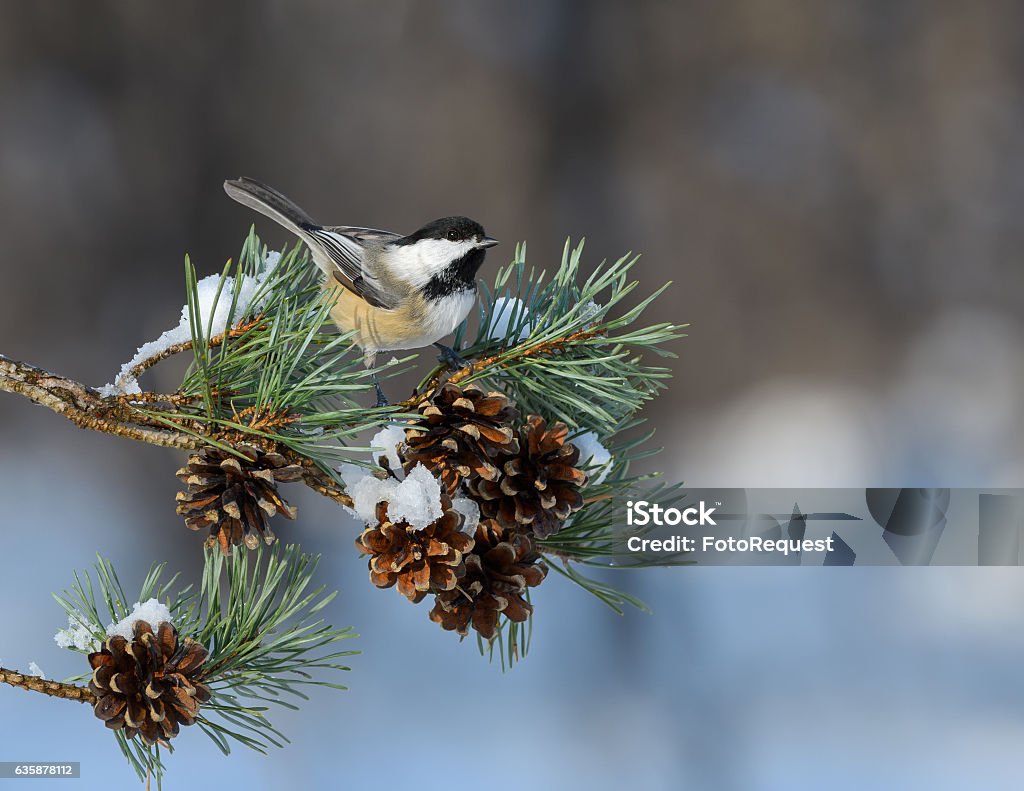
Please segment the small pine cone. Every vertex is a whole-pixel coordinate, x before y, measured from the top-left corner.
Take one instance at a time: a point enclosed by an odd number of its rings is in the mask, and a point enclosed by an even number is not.
[[[139,733],[147,745],[165,742],[178,734],[180,726],[193,725],[201,704],[208,702],[211,696],[209,688],[201,679],[208,652],[201,644],[189,637],[180,642],[175,628],[168,622],[160,622],[155,633],[149,623],[139,620],[134,624],[132,641],[117,635],[108,638],[99,651],[88,656],[93,672],[88,688],[97,697],[93,712],[112,730],[123,730],[129,740]]]
[[[449,494],[454,494],[462,480],[476,478],[495,481],[500,473],[493,460],[500,453],[515,453],[518,447],[512,424],[519,416],[510,398],[498,392],[485,392],[474,385],[463,388],[447,382],[422,400],[417,408],[422,418],[406,431],[406,451],[404,455],[407,471],[420,462],[436,476]]]
[[[476,479],[467,483],[471,495],[479,503],[482,516],[496,521],[501,528],[508,530],[525,529],[543,540],[557,532],[569,516],[584,505],[581,489],[587,482],[587,475],[575,466],[580,460],[580,450],[566,439],[570,429],[560,421],[549,426],[542,417],[531,415],[520,432],[518,453],[499,458],[502,474],[498,480]]]
[[[177,477],[187,485],[187,491],[177,493],[177,513],[185,517],[185,525],[192,530],[210,529],[207,546],[219,545],[226,556],[233,545],[244,543],[250,549],[255,549],[261,537],[268,545],[277,540],[269,526],[269,519],[278,513],[293,520],[298,512],[279,495],[277,483],[301,480],[302,466],[287,463],[282,454],[266,452],[249,445],[239,445],[235,448],[246,457],[242,458],[215,448],[207,447],[189,457],[187,465],[177,471]]]
[[[370,581],[380,589],[397,585],[399,592],[414,603],[418,603],[431,591],[446,591],[454,588],[463,570],[463,556],[473,548],[474,538],[461,530],[465,518],[453,508],[450,498],[442,492],[441,500],[442,516],[422,529],[417,530],[402,522],[391,522],[387,515],[388,502],[382,502],[377,505],[378,526],[365,529],[355,542],[360,552],[369,556]]]
[[[502,530],[491,528],[485,523],[477,529],[475,550],[465,557],[465,573],[456,588],[438,593],[429,617],[445,629],[466,636],[470,626],[488,641],[496,636],[499,615],[503,614],[512,622],[520,623],[526,620],[532,612],[532,606],[525,598],[527,588],[539,585],[545,578],[548,570],[535,550],[529,537],[520,533],[509,533],[502,539]]]

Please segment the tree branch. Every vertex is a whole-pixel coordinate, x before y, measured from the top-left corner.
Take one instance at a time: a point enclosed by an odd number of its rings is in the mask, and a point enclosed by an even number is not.
[[[344,506],[352,508],[353,504],[351,497],[337,483],[334,479],[319,466],[316,462],[289,449],[281,449],[282,454],[293,463],[300,464],[303,468],[303,482],[314,491]]]
[[[551,354],[562,350],[571,343],[585,340],[603,334],[597,330],[587,330],[581,329],[562,338],[538,343],[529,346],[515,347],[481,359],[469,361],[467,366],[454,370],[445,364],[439,367],[427,381],[424,392],[428,393],[434,390],[445,377],[446,372],[450,371],[447,381],[453,384],[458,384],[475,373],[494,367],[496,373],[510,364],[519,360]],[[418,393],[397,404],[399,411],[415,411],[424,396]]]
[[[193,450],[201,446],[201,442],[185,432],[145,425],[144,419],[123,400],[102,397],[96,390],[76,381],[0,355],[0,390],[18,394],[61,415],[79,427],[103,432],[159,446]]]
[[[20,395],[63,416],[79,427],[111,434],[159,446],[195,451],[204,445],[202,439],[191,434],[170,428],[150,426],[142,423],[146,419],[130,406],[129,399],[149,404],[155,401],[173,402],[174,397],[144,393],[137,396],[104,398],[96,390],[76,381],[0,355],[0,390]],[[284,448],[285,455],[293,462],[303,465],[303,480],[309,488],[343,505],[351,507],[353,501],[338,484],[312,460]]]
[[[202,438],[158,423],[132,407],[132,401],[151,405],[163,401],[174,404],[176,397],[147,393],[130,396],[104,398],[98,391],[79,382],[9,358],[0,353],[0,390],[18,394],[61,415],[79,427],[111,434],[154,445],[194,451],[204,445]],[[489,368],[499,369],[515,361],[556,352],[572,342],[584,340],[599,333],[588,330],[581,330],[563,338],[507,351],[476,361],[450,375],[449,382],[458,383],[477,372]],[[309,488],[343,505],[351,507],[352,500],[333,478],[309,458],[287,450],[284,454],[304,467],[303,480]],[[134,367],[131,375],[136,376],[161,360],[191,348],[191,341],[174,346]],[[228,337],[242,334],[257,326],[258,318],[229,332]],[[399,404],[400,409],[415,409],[421,397],[417,396]],[[444,374],[442,370],[431,383],[435,387]],[[168,419],[182,417],[169,411]],[[224,342],[224,335],[213,340]]]
[[[515,361],[540,356],[547,355],[560,351],[572,343],[586,340],[601,334],[599,330],[587,330],[581,329],[561,338],[537,343],[527,346],[512,348],[491,356],[474,361],[467,366],[453,373],[448,381],[457,384],[473,374],[491,367],[502,368]]]
[[[87,687],[78,685],[44,679],[37,676],[28,676],[6,668],[0,667],[0,681],[9,685],[31,691],[37,692],[58,698],[73,700],[85,703],[95,703],[96,697]]]
[[[162,361],[180,353],[191,350],[194,346],[193,339],[185,341],[169,346],[135,364],[128,372],[128,376],[137,380],[142,374]],[[207,348],[216,348],[222,345],[226,340],[240,337],[253,330],[261,328],[264,314],[260,314],[248,321],[242,322],[231,328],[227,332],[221,333],[210,338],[207,344]]]

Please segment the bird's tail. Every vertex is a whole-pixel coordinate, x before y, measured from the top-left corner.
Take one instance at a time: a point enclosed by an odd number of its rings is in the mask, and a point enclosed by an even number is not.
[[[242,177],[235,180],[224,181],[224,191],[234,200],[268,217],[299,236],[305,238],[309,229],[318,227],[311,217],[291,200],[272,188],[253,179]]]

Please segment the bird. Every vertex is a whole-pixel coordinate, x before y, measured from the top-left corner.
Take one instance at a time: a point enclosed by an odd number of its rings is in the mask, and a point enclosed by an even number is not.
[[[481,224],[464,216],[448,216],[429,222],[409,235],[355,226],[324,226],[314,221],[307,212],[278,191],[254,179],[244,177],[224,181],[225,193],[236,201],[272,219],[298,237],[309,249],[314,262],[324,274],[324,287],[335,299],[329,315],[342,332],[353,332],[353,341],[363,352],[365,365],[372,369],[378,352],[415,349],[436,345],[446,361],[459,367],[465,363],[454,350],[438,342],[456,329],[473,308],[477,298],[476,274],[484,263],[486,251],[499,242],[487,236]],[[373,379],[378,407],[388,404],[375,373]]]

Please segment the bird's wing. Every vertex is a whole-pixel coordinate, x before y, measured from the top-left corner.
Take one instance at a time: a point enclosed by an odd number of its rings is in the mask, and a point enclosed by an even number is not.
[[[384,231],[346,226],[320,227],[312,226],[303,230],[312,238],[317,241],[336,267],[333,275],[338,282],[364,299],[373,306],[385,309],[393,309],[397,303],[395,296],[389,293],[368,264],[366,242],[384,242],[401,237],[400,235]]]
[[[356,239],[363,242],[367,241],[385,243],[401,238],[400,234],[384,230],[351,226],[328,226],[323,229],[325,230],[345,235]]]

